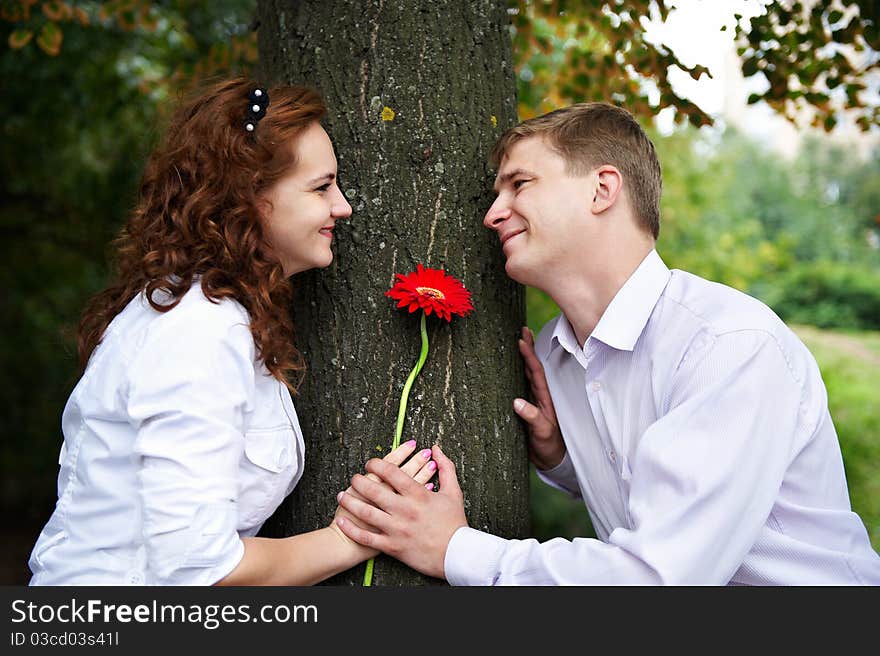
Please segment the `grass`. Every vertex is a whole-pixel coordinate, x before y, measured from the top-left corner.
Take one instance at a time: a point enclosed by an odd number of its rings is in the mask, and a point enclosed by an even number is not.
[[[791,326],[816,358],[828,391],[829,405],[841,446],[853,510],[861,517],[867,529],[874,549],[880,551],[880,401],[877,396],[880,385],[880,331],[852,331],[822,330],[809,326]],[[533,535],[541,541],[555,537],[588,537],[593,535],[587,512],[582,504],[539,482],[533,473],[531,498]],[[527,294],[529,325],[536,334],[543,324],[559,311],[551,300],[530,288]]]
[[[841,445],[853,510],[859,514],[867,527],[874,549],[880,551],[880,403],[877,398],[880,385],[880,331],[842,331],[822,330],[805,326],[791,326],[817,359],[828,392],[829,406]]]

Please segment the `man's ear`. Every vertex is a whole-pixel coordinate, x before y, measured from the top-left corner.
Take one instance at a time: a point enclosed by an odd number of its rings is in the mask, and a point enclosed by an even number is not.
[[[591,206],[592,212],[598,214],[610,208],[617,200],[622,188],[622,177],[619,171],[616,167],[609,165],[604,165],[594,170],[595,180],[594,195]]]

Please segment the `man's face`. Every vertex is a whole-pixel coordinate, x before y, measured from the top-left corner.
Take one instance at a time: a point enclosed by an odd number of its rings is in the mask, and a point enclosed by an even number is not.
[[[551,270],[589,255],[583,251],[583,245],[589,237],[590,202],[594,194],[591,176],[572,176],[567,173],[565,161],[539,136],[531,136],[516,142],[503,157],[495,182],[497,197],[484,218],[484,225],[498,233],[506,259],[505,269],[508,275],[517,282],[545,288],[539,281]]]

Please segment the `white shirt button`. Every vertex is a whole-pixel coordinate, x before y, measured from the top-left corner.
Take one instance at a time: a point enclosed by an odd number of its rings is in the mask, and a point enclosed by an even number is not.
[[[613,463],[617,462],[616,461],[616,455],[614,451],[609,449],[608,454],[609,460]]]
[[[596,392],[600,390],[601,388],[601,383],[598,381],[593,381],[591,385],[591,387],[592,391]]]
[[[143,584],[143,577],[141,573],[137,571],[130,571],[127,575],[128,582],[133,585],[139,585]]]

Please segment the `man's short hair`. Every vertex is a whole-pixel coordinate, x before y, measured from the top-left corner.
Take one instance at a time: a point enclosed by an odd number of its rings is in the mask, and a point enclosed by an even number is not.
[[[601,165],[614,165],[621,173],[626,193],[639,223],[657,239],[659,232],[662,179],[661,168],[653,144],[631,114],[624,109],[607,103],[594,102],[574,104],[525,121],[507,131],[497,142],[490,156],[493,167],[498,168],[505,153],[518,141],[531,136],[542,136],[566,163],[567,173],[576,175],[585,174]]]

